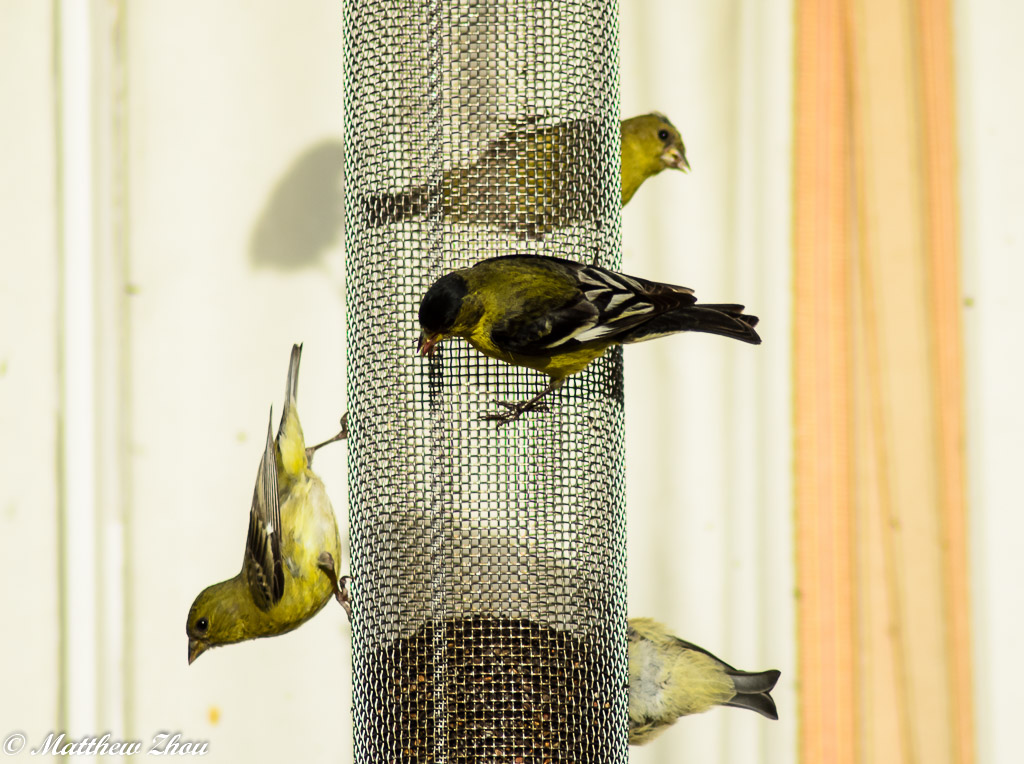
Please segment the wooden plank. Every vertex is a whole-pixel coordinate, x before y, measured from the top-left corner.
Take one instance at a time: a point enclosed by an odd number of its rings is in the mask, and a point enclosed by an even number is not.
[[[850,252],[850,193],[847,83],[842,4],[831,0],[797,4],[794,169],[794,307],[795,495],[796,513],[800,706],[800,756],[804,762],[857,762],[853,581],[851,440],[850,421],[850,304],[847,287]]]

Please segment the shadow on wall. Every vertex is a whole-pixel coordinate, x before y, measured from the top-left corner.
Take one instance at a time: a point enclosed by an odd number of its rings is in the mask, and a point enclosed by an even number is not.
[[[250,259],[255,267],[273,267],[290,270],[321,264],[324,256],[342,236],[344,217],[343,143],[339,140],[327,140],[312,146],[296,159],[272,190],[253,228],[249,244]]]

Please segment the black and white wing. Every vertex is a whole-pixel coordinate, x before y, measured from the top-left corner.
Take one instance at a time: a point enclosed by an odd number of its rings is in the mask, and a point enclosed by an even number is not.
[[[252,502],[245,554],[244,569],[251,594],[256,605],[265,612],[281,600],[284,590],[283,558],[281,548],[281,522],[276,453],[272,424],[268,423],[267,441],[260,465]]]
[[[594,266],[549,258],[530,258],[541,262],[537,266],[552,272],[552,279],[559,278],[562,288],[549,290],[537,304],[524,304],[518,315],[493,329],[492,337],[498,346],[517,354],[540,356],[569,352],[587,346],[633,341],[630,336],[637,328],[664,313],[693,305],[696,301],[691,289],[643,280]]]

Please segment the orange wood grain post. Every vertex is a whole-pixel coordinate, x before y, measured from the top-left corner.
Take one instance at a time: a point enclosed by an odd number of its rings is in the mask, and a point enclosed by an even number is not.
[[[797,0],[794,207],[794,299],[795,469],[801,758],[805,762],[914,762],[970,764],[974,758],[964,459],[963,365],[956,186],[955,96],[949,3],[938,0]]]

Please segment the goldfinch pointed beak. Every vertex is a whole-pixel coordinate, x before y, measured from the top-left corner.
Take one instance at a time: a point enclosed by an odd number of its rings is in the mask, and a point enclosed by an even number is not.
[[[440,335],[427,336],[424,332],[420,336],[418,343],[418,351],[420,355],[427,356],[431,355],[434,350],[434,348],[443,337]]]
[[[662,155],[662,160],[666,167],[677,169],[685,173],[690,172],[690,166],[683,152],[675,146],[671,146],[664,151]]]
[[[207,644],[191,638],[188,643],[188,662],[190,666],[198,656],[204,652],[208,648]]]

